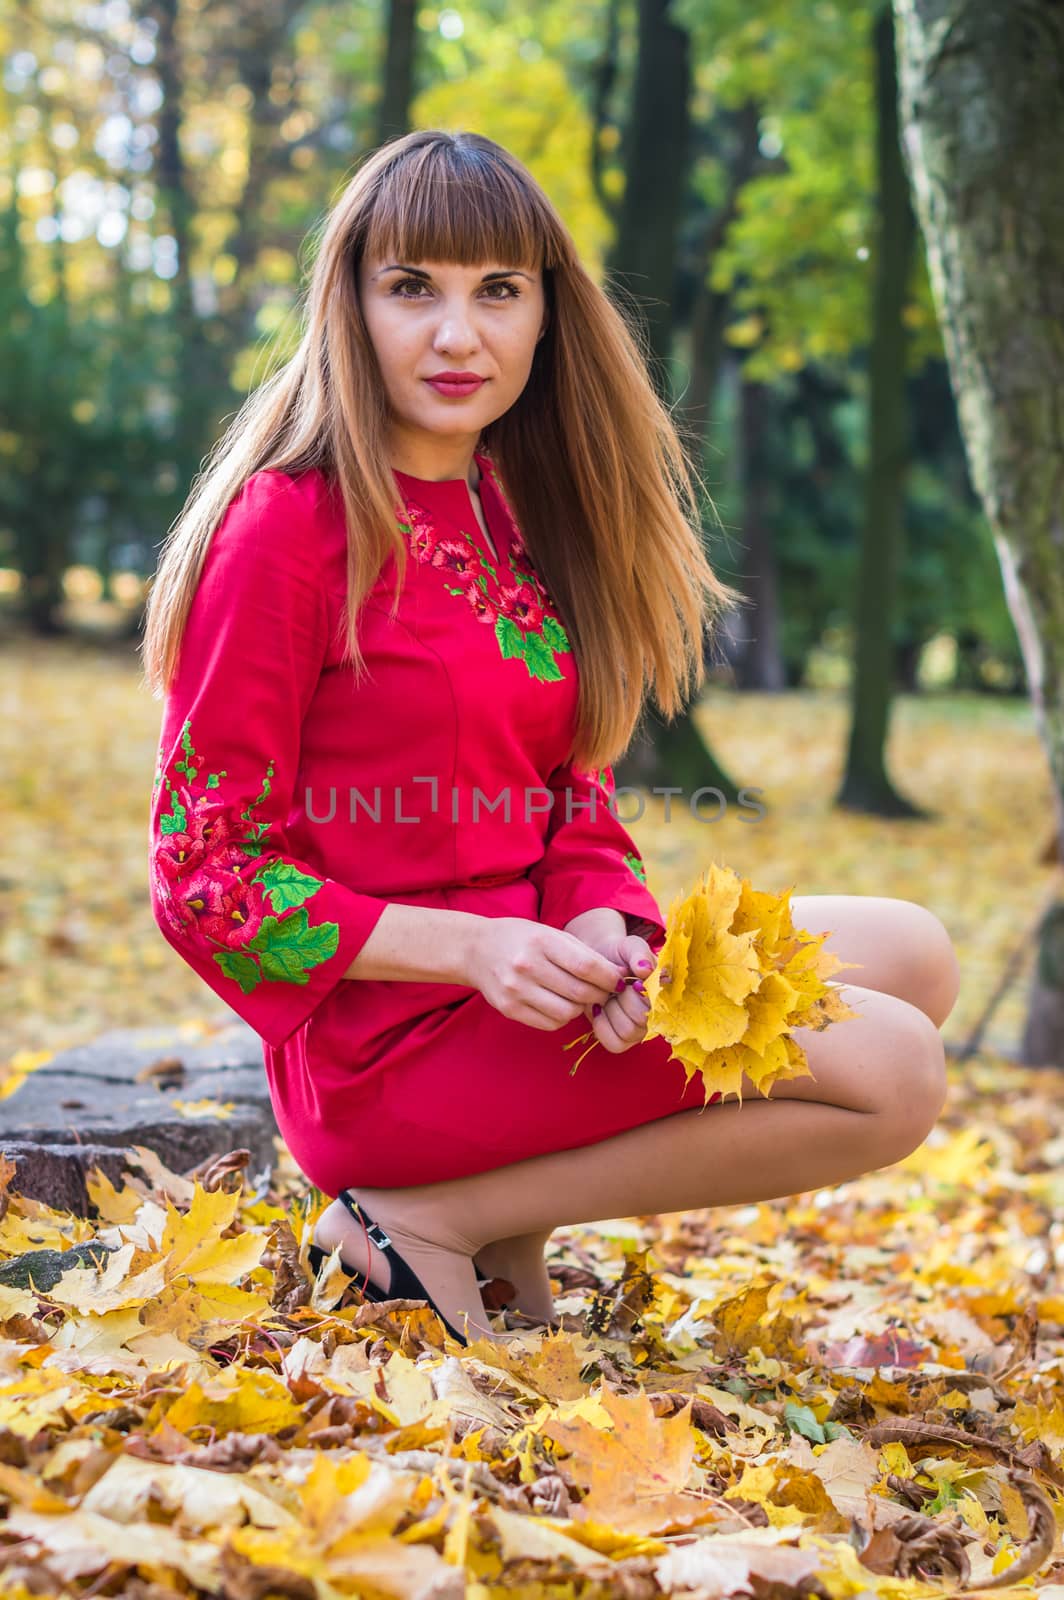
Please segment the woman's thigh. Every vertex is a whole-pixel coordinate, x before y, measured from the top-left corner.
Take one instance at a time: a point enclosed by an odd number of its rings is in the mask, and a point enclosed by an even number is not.
[[[858,986],[896,996],[924,1012],[940,1028],[954,1007],[961,977],[954,947],[944,924],[925,906],[900,898],[845,894],[793,896],[790,903],[795,927],[816,934],[831,932],[823,948],[859,966],[837,973],[840,982],[851,978]]]

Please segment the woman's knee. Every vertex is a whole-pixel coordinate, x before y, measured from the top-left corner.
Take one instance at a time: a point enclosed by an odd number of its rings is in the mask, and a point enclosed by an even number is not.
[[[936,1023],[921,1009],[895,997],[885,1024],[888,1030],[884,1062],[878,1075],[877,1137],[886,1153],[883,1165],[899,1160],[919,1146],[936,1124],[946,1101],[948,1084],[944,1043]]]
[[[959,962],[950,936],[942,921],[928,907],[903,898],[886,896],[829,895],[796,898],[793,903],[796,924],[830,931],[829,950],[858,967],[843,980],[901,998],[923,1011],[940,1028],[954,1007],[960,984]]]
[[[911,976],[908,988],[911,1001],[923,1011],[937,1028],[941,1028],[953,1009],[959,992],[960,972],[958,957],[950,935],[940,918],[927,907],[915,902],[903,901],[907,914],[905,958]]]

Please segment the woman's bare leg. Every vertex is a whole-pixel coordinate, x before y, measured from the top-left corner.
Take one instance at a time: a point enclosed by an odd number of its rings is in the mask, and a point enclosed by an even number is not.
[[[846,894],[793,896],[790,903],[794,925],[816,935],[830,931],[824,947],[845,960],[860,963],[851,976],[861,987],[895,995],[924,1011],[940,1029],[956,1002],[960,979],[958,960],[946,928],[937,916],[921,904],[900,898]],[[516,1289],[513,1306],[538,1320],[549,1320],[553,1313],[553,1299],[544,1253],[551,1234],[549,1230],[492,1241],[476,1254],[475,1267],[487,1276],[509,1279]]]
[[[742,1107],[733,1100],[656,1119],[594,1144],[560,1151],[446,1182],[392,1189],[353,1187],[351,1192],[387,1230],[449,1319],[460,1329],[468,1311],[470,1336],[494,1337],[476,1285],[473,1260],[492,1241],[618,1216],[653,1214],[783,1197],[847,1180],[898,1161],[921,1143],[938,1118],[946,1086],[943,1041],[936,1025],[922,1010],[895,996],[845,983],[842,998],[860,1015],[820,1031],[796,1027],[793,1037],[805,1050],[813,1075],[778,1083],[767,1100],[746,1081]],[[319,1223],[319,1242],[330,1247],[338,1242],[352,1265],[366,1261],[366,1240],[354,1218],[325,1215]],[[370,1245],[372,1280],[386,1286],[390,1268],[383,1254]]]
[[[957,956],[946,927],[928,907],[900,898],[846,894],[793,896],[790,903],[794,925],[816,935],[831,930],[823,948],[859,966],[839,975],[841,980],[896,996],[923,1010],[940,1029],[952,1010],[959,991],[960,973]]]
[[[548,1321],[555,1315],[554,1301],[544,1252],[553,1230],[547,1228],[510,1237],[492,1240],[476,1251],[474,1267],[486,1276],[510,1280],[516,1293],[509,1304],[533,1320]]]

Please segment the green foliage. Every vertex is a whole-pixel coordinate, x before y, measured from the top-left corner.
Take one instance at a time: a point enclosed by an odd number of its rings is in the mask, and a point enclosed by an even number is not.
[[[800,1434],[814,1443],[823,1444],[838,1438],[853,1438],[853,1434],[843,1425],[829,1420],[821,1424],[811,1409],[792,1401],[787,1401],[784,1407],[784,1418],[787,1425],[792,1431]]]
[[[521,95],[514,94],[514,61],[521,44],[501,26],[486,37],[481,57],[460,80],[439,82],[420,94],[413,107],[415,125],[481,132],[503,144],[528,166],[550,197],[572,233],[581,254],[592,273],[599,274],[610,236],[609,222],[595,196],[590,175],[591,124],[559,61],[544,57],[520,58]]]
[[[779,377],[772,387],[759,453],[764,517],[771,532],[780,610],[780,646],[788,685],[803,684],[815,648],[849,624],[855,580],[866,434],[862,372],[849,373],[851,387],[813,384],[805,377]],[[991,530],[967,482],[962,450],[943,362],[932,362],[918,384],[911,379],[910,412],[917,419],[933,409],[937,424],[914,427],[913,464],[907,477],[901,562],[893,624],[895,645],[922,645],[938,634],[974,637],[1008,679],[1020,674],[1022,664],[1014,627],[1004,596]],[[733,582],[740,559],[743,507],[736,483],[713,484],[714,498],[727,531],[713,560],[722,575]],[[720,415],[735,434],[731,412]],[[752,624],[744,617],[744,636]]]
[[[190,288],[160,268],[160,246],[175,225],[154,138],[134,163],[105,142],[108,94],[160,87],[160,67],[140,18],[106,11],[87,24],[61,2],[46,18],[26,12],[18,60],[37,62],[37,73],[10,70],[0,90],[0,146],[20,184],[6,193],[8,221],[0,256],[0,565],[19,566],[41,592],[54,591],[71,560],[152,571],[156,552],[208,447],[247,393],[295,349],[299,287],[313,250],[313,232],[373,139],[386,16],[377,4],[302,6],[282,39],[252,7],[236,29],[228,0],[196,13],[196,28],[178,41],[186,85],[179,128],[190,212]],[[873,0],[672,0],[671,18],[691,31],[695,154],[676,281],[680,347],[698,278],[728,297],[726,338],[749,376],[769,383],[773,402],[762,467],[780,586],[782,645],[789,682],[800,682],[811,650],[849,614],[864,442],[864,363],[874,252]],[[591,181],[594,94],[608,35],[604,0],[537,0],[535,7],[473,0],[459,8],[428,4],[417,11],[414,124],[482,130],[526,161],[561,212],[592,272],[601,276],[613,225]],[[915,386],[942,355],[921,250],[917,250],[907,312],[914,444],[897,632],[899,644],[946,631],[974,634],[1007,663],[1019,659],[990,533],[966,483],[958,440],[942,443],[927,418],[953,410],[951,396]],[[637,64],[637,6],[621,0],[616,71],[605,114],[605,194],[622,193],[624,128]],[[728,193],[732,113],[752,100],[760,113],[760,161],[709,264],[696,246]],[[127,229],[111,243],[92,232],[53,239],[64,181],[102,195]],[[839,446],[827,465],[812,434],[805,385],[813,373],[839,388],[822,425]],[[730,484],[711,484],[729,533],[720,539],[722,575],[734,577],[743,511]],[[736,458],[725,395],[713,400],[710,469]],[[65,123],[80,130],[76,149],[51,142],[51,129]],[[141,131],[158,135],[159,109],[141,115]],[[10,25],[0,21],[0,45],[14,58]],[[50,121],[40,115],[45,71]]]
[[[713,106],[736,108],[751,100],[760,108],[761,153],[770,169],[755,175],[741,190],[737,214],[710,266],[712,288],[730,294],[734,316],[726,336],[732,345],[750,352],[744,365],[749,377],[768,382],[813,360],[838,364],[867,342],[876,239],[874,142],[875,128],[872,25],[877,6],[870,0],[764,0],[754,9],[738,0],[724,0],[707,8],[701,0],[674,0],[672,15],[690,29],[696,46],[699,87]],[[909,364],[914,371],[941,350],[922,250],[918,249],[905,317],[910,331]],[[706,159],[694,179],[706,196],[721,192],[722,178],[715,159]]]

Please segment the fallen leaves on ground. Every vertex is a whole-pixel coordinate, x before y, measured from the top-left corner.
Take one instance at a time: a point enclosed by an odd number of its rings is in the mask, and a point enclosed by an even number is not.
[[[326,1262],[317,1284],[306,1274],[307,1246],[324,1197],[305,1187],[287,1160],[253,1191],[238,1151],[183,1176],[137,1149],[123,1184],[93,1179],[94,1219],[65,1214],[0,1188],[0,1594],[173,1596],[418,1597],[754,1597],[758,1600],[916,1600],[945,1592],[1064,1593],[1064,1221],[1064,1077],[985,1060],[952,1071],[948,1110],[925,1146],[892,1168],[789,1200],[556,1230],[549,1253],[560,1328],[515,1330],[517,1318],[494,1318],[507,1340],[455,1345],[426,1305],[332,1300],[345,1279]]]

